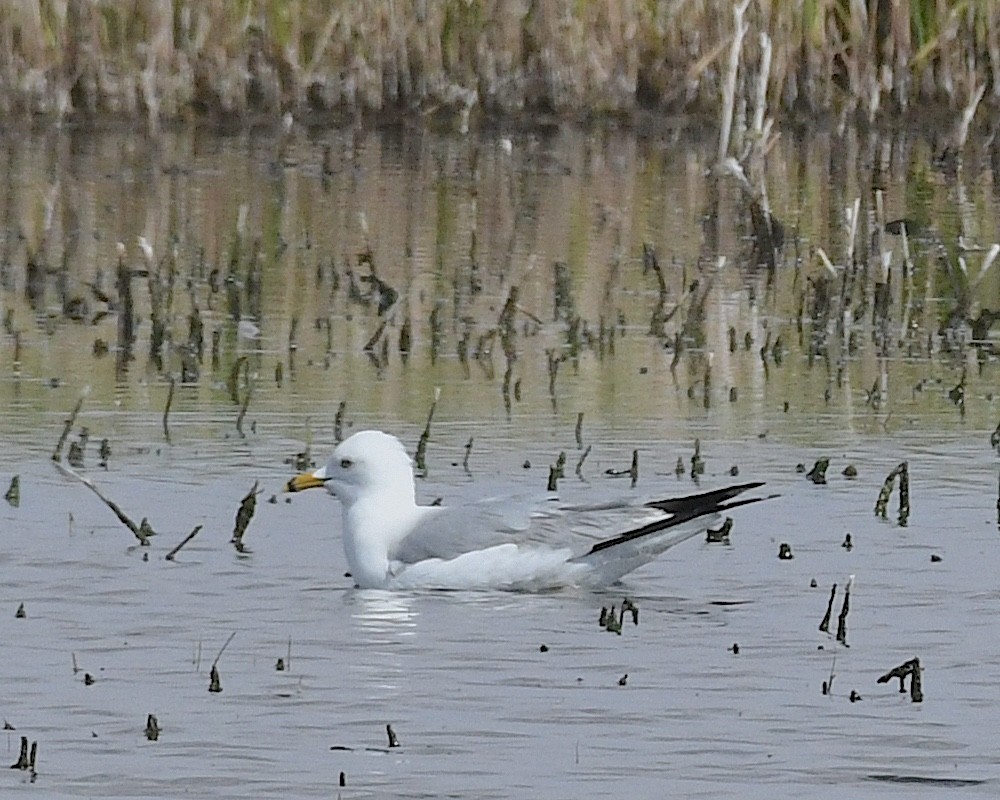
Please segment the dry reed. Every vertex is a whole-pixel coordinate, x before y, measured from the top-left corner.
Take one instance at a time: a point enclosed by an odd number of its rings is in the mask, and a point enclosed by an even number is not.
[[[954,3],[921,0],[747,2],[743,45],[732,14],[706,0],[553,0],[545,3],[499,0],[363,0],[349,3],[322,3],[305,0],[25,0],[6,4],[0,18],[0,112],[6,118],[35,114],[58,120],[77,117],[141,120],[154,132],[164,123],[203,116],[225,124],[250,116],[316,115],[394,110],[447,111],[464,131],[473,112],[516,113],[530,109],[572,114],[621,113],[644,109],[717,114],[727,81],[734,84],[744,112],[752,114],[750,99],[765,92],[754,83],[762,75],[772,110],[856,115],[869,120],[933,104],[949,111],[962,109],[986,85],[994,102],[1000,93],[1000,3]]]

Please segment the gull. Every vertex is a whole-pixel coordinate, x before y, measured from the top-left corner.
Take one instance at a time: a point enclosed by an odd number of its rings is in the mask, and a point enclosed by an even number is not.
[[[525,513],[519,504],[508,499],[486,498],[456,506],[417,505],[411,459],[399,439],[382,431],[368,430],[355,433],[337,446],[328,462],[317,470],[296,475],[285,485],[288,492],[324,487],[341,502],[343,545],[351,576],[360,589],[494,589],[518,591],[546,591],[566,587],[600,588],[612,583],[683,541],[702,534],[728,509],[769,498],[733,499],[742,492],[762,486],[761,482],[744,483],[685,497],[651,501],[640,505],[621,502],[569,505],[547,504]],[[623,516],[632,522],[607,536],[610,521]]]

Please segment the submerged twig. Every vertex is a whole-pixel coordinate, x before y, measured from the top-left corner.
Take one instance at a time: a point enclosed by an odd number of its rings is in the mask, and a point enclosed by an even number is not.
[[[719,529],[712,529],[710,528],[706,530],[706,542],[711,543],[724,543],[728,544],[730,540],[730,533],[733,526],[733,518],[727,516]]]
[[[149,546],[148,537],[156,534],[144,516],[138,525],[113,501],[104,495],[90,479],[80,474],[68,466],[57,461],[56,466],[63,473],[78,480],[98,496],[127,528],[136,536],[142,546]]]
[[[623,619],[626,611],[631,614],[633,623],[636,627],[639,623],[639,607],[627,597],[622,600],[621,610]]]
[[[633,450],[632,459],[630,467],[626,469],[618,469],[610,468],[606,469],[604,474],[610,477],[623,477],[628,476],[631,480],[631,487],[634,488],[638,479],[638,450]]]
[[[249,492],[242,498],[241,503],[236,515],[233,535],[231,541],[238,552],[242,553],[246,551],[243,542],[243,536],[254,514],[256,506],[256,496],[262,492],[258,487],[258,482],[255,481]]]
[[[697,481],[698,476],[703,475],[705,468],[705,464],[701,455],[700,444],[700,438],[696,438],[694,444],[694,453],[691,459],[691,476],[693,480]]]
[[[203,526],[199,524],[174,548],[165,556],[165,559],[172,561],[177,553],[200,532]]]
[[[854,576],[851,574],[845,587],[844,599],[841,611],[838,618],[838,627],[835,639],[845,646],[848,646],[846,641],[847,629],[846,622],[849,610],[849,605],[851,589],[853,584]]]
[[[89,392],[89,387],[84,389],[69,417],[65,420],[63,430],[51,457],[53,461],[60,463],[62,459],[62,451],[69,434],[82,407],[85,398]]]
[[[816,484],[820,485],[826,483],[826,471],[829,465],[829,458],[824,457],[817,460],[811,470],[807,473],[806,478]]]
[[[819,630],[825,633],[829,633],[829,625],[832,614],[832,608],[837,587],[835,582],[832,587],[825,614],[819,626]]]
[[[549,474],[547,485],[547,491],[553,492],[557,491],[557,481],[563,478],[565,474],[566,456],[565,451],[560,451],[558,456],[554,465],[550,465]]]
[[[9,767],[12,769],[27,770],[29,765],[28,750],[28,737],[21,735],[20,750],[18,760]]]
[[[464,447],[465,451],[463,459],[463,469],[467,474],[471,474],[471,470],[469,468],[469,461],[474,440],[471,436]]]
[[[722,115],[718,148],[718,162],[721,163],[725,158],[729,150],[731,131],[737,99],[736,94],[737,79],[743,40],[750,27],[744,20],[744,15],[749,5],[749,0],[744,0],[738,5],[733,7],[734,27],[734,34],[730,47],[728,66],[723,84],[723,94]]]
[[[391,725],[387,723],[386,728],[388,739],[388,747],[393,748],[399,747],[399,742],[397,737]]]
[[[227,382],[230,398],[234,404],[240,404],[239,391],[239,375],[241,370],[245,367],[249,370],[249,362],[247,356],[240,356],[234,363],[230,371]]]
[[[436,408],[437,403],[440,397],[440,388],[436,386],[434,394],[434,399],[430,407],[425,427],[419,439],[414,459],[416,467],[420,470],[425,478],[427,471],[426,462],[426,451],[430,435],[431,425]]]
[[[822,693],[825,695],[832,695],[832,686],[835,676],[836,653],[834,654],[831,665],[831,668],[828,680],[823,682],[822,687]]]
[[[247,412],[252,392],[250,381],[248,375],[246,382],[246,390],[240,410],[237,416],[236,425],[237,432],[240,434],[241,438],[246,438],[243,429],[243,421]]]
[[[343,439],[343,428],[344,416],[346,408],[346,401],[341,400],[339,404],[334,420],[334,438],[336,443],[339,444]]]
[[[12,478],[8,489],[4,496],[4,498],[9,505],[15,508],[19,507],[20,497],[20,480],[19,475],[14,475]]]
[[[168,444],[170,443],[170,436],[168,422],[168,417],[171,407],[174,395],[175,387],[175,379],[171,376],[168,378],[169,382],[169,388],[162,419],[162,425],[165,439]]]
[[[897,475],[900,479],[899,500],[899,514],[898,521],[901,526],[906,526],[910,512],[908,470],[908,462],[902,462],[892,470],[886,478],[878,496],[874,509],[875,514],[884,518],[887,514],[887,506]]]
[[[238,632],[233,631],[227,639],[215,658],[212,663],[213,670],[216,667],[224,652],[232,641]]]
[[[619,617],[615,606],[612,605],[609,612],[604,616],[604,624],[603,626],[607,632],[611,632],[620,635],[622,634],[622,623],[623,615]]]
[[[893,678],[899,678],[899,693],[905,693],[904,681],[908,675],[911,679],[910,693],[912,702],[922,702],[921,669],[919,659],[915,657],[890,670],[877,679],[877,683],[881,684],[886,683]]]

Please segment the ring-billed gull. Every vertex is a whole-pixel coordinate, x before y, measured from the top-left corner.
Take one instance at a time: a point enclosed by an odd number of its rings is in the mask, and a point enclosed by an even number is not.
[[[338,445],[325,467],[293,477],[285,487],[290,492],[325,486],[342,504],[344,549],[352,577],[360,588],[499,589],[537,591],[569,586],[599,587],[612,583],[677,544],[705,532],[725,510],[766,498],[732,499],[744,491],[761,486],[761,482],[745,483],[685,497],[635,504],[552,505],[534,509],[530,515],[517,513],[515,504],[484,500],[453,507],[416,504],[412,462],[398,438],[380,431],[368,430],[356,433]],[[630,520],[630,527],[622,526],[622,518]],[[595,539],[594,531],[607,538]]]

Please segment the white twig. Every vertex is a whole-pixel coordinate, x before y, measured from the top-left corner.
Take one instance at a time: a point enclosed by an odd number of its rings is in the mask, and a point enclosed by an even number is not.
[[[817,246],[816,251],[824,267],[825,267],[832,277],[837,278],[837,271],[823,248]]]
[[[730,51],[728,68],[723,91],[723,103],[718,154],[718,162],[723,162],[728,152],[736,100],[735,96],[738,71],[743,39],[747,32],[749,27],[744,20],[744,15],[750,0],[744,0],[733,9],[734,21],[734,33]]]
[[[980,284],[1000,253],[1000,244],[994,243],[989,250],[983,261],[981,268],[976,278],[972,284],[971,288],[975,289]]]

